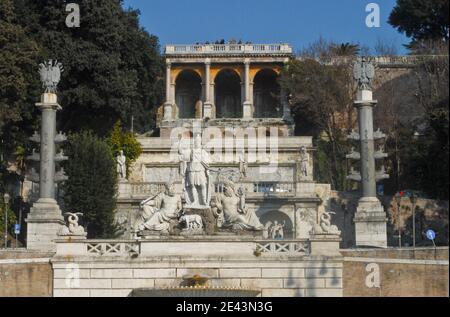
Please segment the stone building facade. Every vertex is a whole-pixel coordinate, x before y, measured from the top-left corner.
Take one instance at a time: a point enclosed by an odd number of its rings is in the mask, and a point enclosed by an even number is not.
[[[124,238],[133,237],[128,229],[139,214],[139,203],[146,198],[159,192],[165,183],[173,182],[181,192],[181,180],[179,173],[178,143],[180,139],[190,139],[196,131],[202,134],[203,145],[211,154],[211,168],[215,191],[220,193],[222,180],[230,179],[246,189],[247,197],[246,202],[264,224],[276,221],[285,224],[286,238],[308,237],[307,230],[299,224],[310,222],[318,223],[321,204],[326,204],[330,189],[329,185],[317,185],[313,179],[313,164],[314,150],[311,136],[293,136],[294,127],[286,95],[279,87],[277,80],[284,65],[292,56],[292,48],[286,44],[260,45],[229,44],[225,45],[170,45],[166,47],[166,102],[160,109],[158,119],[160,137],[143,136],[138,138],[143,148],[143,153],[135,163],[127,182],[121,182],[119,186],[117,221],[127,228]]]

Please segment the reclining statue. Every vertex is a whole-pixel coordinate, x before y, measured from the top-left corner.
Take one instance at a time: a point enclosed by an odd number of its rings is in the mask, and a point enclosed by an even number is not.
[[[178,220],[182,211],[182,204],[181,197],[175,193],[174,186],[173,184],[165,184],[165,191],[149,198],[141,202],[140,206],[142,210],[141,216],[136,222],[134,226],[134,232],[141,232],[145,230],[161,232],[162,233],[169,233],[170,226],[170,222],[174,220]]]
[[[223,214],[223,221],[222,228],[229,229],[238,230],[261,231],[265,228],[260,222],[255,213],[247,208],[245,204],[245,194],[242,188],[236,190],[233,182],[227,181],[224,185],[224,190],[223,194],[217,194],[214,201],[212,203],[212,209],[216,216]]]

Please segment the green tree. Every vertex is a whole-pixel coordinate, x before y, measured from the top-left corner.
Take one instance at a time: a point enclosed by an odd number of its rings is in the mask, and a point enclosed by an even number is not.
[[[114,237],[116,231],[116,227],[114,223],[114,211],[116,207],[116,203],[115,199],[117,182],[116,165],[108,144],[91,133],[87,132],[70,135],[67,149],[67,153],[70,159],[66,164],[66,172],[69,178],[63,186],[66,211],[83,213],[83,220],[85,224],[90,238],[110,238]]]
[[[16,4],[23,26],[27,31],[42,48],[41,59],[56,59],[64,64],[65,71],[59,86],[59,99],[63,109],[58,119],[60,129],[74,132],[88,129],[101,136],[107,135],[118,118],[129,124],[133,116],[136,130],[143,132],[150,129],[155,123],[150,119],[154,107],[161,104],[163,91],[162,77],[163,65],[157,37],[150,35],[139,26],[139,10],[123,9],[123,0],[96,0],[74,1],[80,5],[81,23],[79,28],[68,28],[65,23],[67,13],[64,9],[68,1],[58,0],[17,0]]]
[[[117,157],[122,149],[127,160],[126,161],[127,174],[129,175],[130,169],[132,165],[138,158],[142,152],[142,148],[140,144],[137,140],[135,134],[129,131],[124,131],[121,122],[117,121],[114,126],[109,137],[108,142],[110,146],[113,156]]]
[[[292,108],[296,124],[300,129],[307,126],[308,130],[296,131],[298,133],[312,135],[316,138],[319,152],[316,173],[319,181],[330,183],[335,190],[344,190],[346,183],[346,164],[345,155],[348,150],[348,143],[346,139],[346,134],[352,127],[354,123],[352,119],[354,112],[352,103],[353,81],[351,77],[349,65],[345,63],[333,65],[327,65],[308,58],[302,60],[292,60],[283,71],[280,81],[282,87],[290,92]]]
[[[5,194],[1,193],[0,202],[0,245],[3,246],[4,244],[4,240],[5,220],[5,210],[6,206],[4,202],[3,195]],[[15,214],[11,207],[11,201],[8,206],[8,208],[7,212],[8,222],[7,226],[8,230],[8,235],[12,235],[14,232],[13,226],[17,221],[16,215]]]
[[[416,94],[420,104],[424,110],[424,114],[418,121],[418,125],[422,126],[416,139],[411,142],[405,138],[405,142],[412,143],[405,155],[404,163],[405,177],[405,182],[412,187],[425,191],[430,197],[444,199],[448,200],[449,196],[449,107],[449,55],[437,58],[430,58],[424,57],[415,70],[418,82],[418,88]]]
[[[411,45],[426,40],[443,41],[448,42],[449,38],[449,0],[429,0],[425,1],[421,0],[397,0],[397,3],[390,15],[388,22],[400,32],[404,33],[413,39]]]
[[[27,142],[26,138],[37,125],[37,111],[34,105],[39,87],[37,65],[39,50],[37,43],[28,36],[25,29],[20,24],[20,19],[17,15],[13,0],[1,0],[0,5],[0,124],[0,156],[2,160],[0,168],[3,179],[5,175],[5,164],[6,158],[9,158],[15,150],[17,146],[24,146]]]

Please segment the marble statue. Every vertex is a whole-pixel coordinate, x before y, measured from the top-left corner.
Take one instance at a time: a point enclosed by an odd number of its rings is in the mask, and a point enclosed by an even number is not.
[[[310,208],[299,208],[297,211],[298,216],[297,221],[297,236],[295,236],[299,239],[310,239],[312,229],[313,229],[316,222],[315,218],[315,214],[316,212],[314,209]]]
[[[375,69],[373,65],[364,57],[359,57],[355,63],[353,69],[353,76],[357,83],[359,90],[372,90],[372,82],[375,75]]]
[[[185,225],[184,230],[199,230],[203,229],[203,222],[201,217],[202,216],[193,214],[194,215],[182,215],[180,218],[180,223],[184,223]]]
[[[334,212],[330,212],[324,211],[320,217],[319,222],[314,228],[314,234],[319,234],[340,235],[342,231],[338,230],[337,226],[331,224],[331,214],[335,214]]]
[[[149,198],[141,202],[140,206],[142,211],[140,218],[135,222],[134,228],[135,232],[140,232],[146,230],[165,233],[169,233],[170,225],[170,220],[178,220],[181,215],[182,207],[181,197],[175,193],[174,184],[165,184],[165,191]]]
[[[201,207],[208,208],[211,200],[211,179],[209,171],[210,170],[209,165],[210,160],[209,153],[202,148],[201,134],[196,134],[194,138],[194,145],[192,149],[180,148],[180,171],[184,186],[184,197],[186,201],[187,207]]]
[[[280,224],[276,219],[273,224],[269,227],[269,237],[274,240],[280,240],[284,239],[284,232],[285,222],[282,224]]]
[[[241,179],[247,177],[248,164],[246,160],[245,159],[245,152],[246,151],[242,150],[239,156],[239,170],[241,178]]]
[[[68,212],[64,214],[67,216],[67,221],[68,225],[62,227],[58,234],[61,236],[76,236],[85,237],[87,234],[83,226],[79,225],[79,217],[82,216],[82,213],[72,213]]]
[[[228,180],[224,185],[224,192],[217,195],[212,203],[213,210],[215,210],[217,214],[223,213],[223,221],[222,228],[230,228],[234,230],[245,230],[260,231],[264,230],[264,226],[260,222],[258,218],[254,212],[248,209],[245,203],[245,194],[242,189],[236,190],[234,183]]]
[[[358,140],[360,140],[360,136],[358,132],[357,132],[353,129],[352,129],[350,134],[347,137],[347,139],[352,140],[360,141]]]
[[[127,178],[126,171],[126,158],[123,152],[123,150],[121,150],[119,155],[117,157],[117,172],[120,179],[125,179]]]
[[[40,79],[44,89],[45,87],[45,93],[56,93],[58,84],[61,78],[61,74],[64,70],[62,64],[56,61],[50,60],[39,65],[39,69]]]
[[[302,146],[301,148],[300,155],[300,172],[301,176],[306,177],[308,176],[309,156],[309,155],[307,152],[307,151],[306,147]]]
[[[328,205],[331,194],[331,187],[328,185],[316,185],[315,191],[317,196],[321,201],[317,211],[318,216],[319,220],[314,226],[313,231],[316,234],[322,234],[339,235],[340,233],[337,227],[331,224],[331,214],[335,214],[329,210],[329,205]]]

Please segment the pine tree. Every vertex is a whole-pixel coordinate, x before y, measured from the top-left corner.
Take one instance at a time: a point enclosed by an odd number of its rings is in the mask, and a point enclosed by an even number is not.
[[[419,42],[428,40],[435,41],[444,41],[448,43],[449,37],[449,0],[429,0],[425,1],[421,0],[397,0],[397,4],[394,8],[389,17],[389,23],[407,36],[412,38],[412,47]]]

